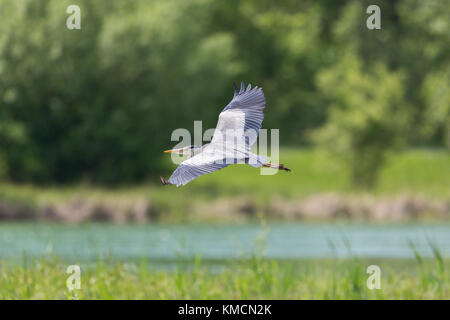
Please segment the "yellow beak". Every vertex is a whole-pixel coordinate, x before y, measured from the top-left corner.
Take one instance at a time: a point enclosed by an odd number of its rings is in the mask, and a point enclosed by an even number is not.
[[[165,150],[164,153],[173,153],[176,151],[172,150]]]

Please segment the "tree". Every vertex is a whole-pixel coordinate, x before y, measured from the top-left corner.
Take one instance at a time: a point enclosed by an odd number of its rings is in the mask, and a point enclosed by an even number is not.
[[[404,143],[408,122],[408,115],[404,98],[404,92],[401,77],[398,73],[390,72],[382,65],[378,64],[366,70],[362,69],[362,63],[357,57],[350,55],[343,58],[341,62],[335,66],[321,72],[318,76],[318,85],[322,91],[330,100],[330,104],[327,123],[313,133],[313,139],[321,146],[332,152],[346,164],[351,174],[353,185],[359,187],[369,188],[375,185],[378,172],[384,162],[387,152]]]
[[[428,75],[424,83],[422,94],[427,106],[425,122],[425,134],[430,135],[436,134],[437,131],[443,139],[443,142],[450,151],[450,90],[449,92],[450,84],[450,64],[446,68]]]

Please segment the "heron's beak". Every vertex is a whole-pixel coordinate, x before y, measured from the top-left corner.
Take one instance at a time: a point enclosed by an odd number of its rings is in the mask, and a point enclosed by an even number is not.
[[[175,153],[179,154],[183,153],[183,149],[172,149],[170,150],[165,150],[164,153]]]

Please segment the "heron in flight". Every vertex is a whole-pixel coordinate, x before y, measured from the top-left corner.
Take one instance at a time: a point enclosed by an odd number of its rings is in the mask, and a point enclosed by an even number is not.
[[[257,168],[262,166],[287,171],[292,171],[282,164],[272,164],[267,162],[267,157],[254,154],[250,150],[256,140],[264,118],[265,98],[262,89],[257,87],[252,88],[250,83],[246,89],[243,81],[239,90],[235,83],[233,100],[221,111],[218,121],[211,143],[200,146],[189,146],[182,148],[163,151],[167,153],[175,153],[189,156],[188,158],[179,165],[168,180],[160,176],[160,180],[163,185],[172,184],[177,186],[184,185],[198,177],[221,169],[231,164],[241,163],[245,163]]]

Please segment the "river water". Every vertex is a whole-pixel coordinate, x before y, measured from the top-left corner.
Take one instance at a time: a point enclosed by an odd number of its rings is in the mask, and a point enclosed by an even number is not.
[[[373,225],[369,224],[316,224],[294,223],[274,223],[263,226],[256,224],[230,225],[124,225],[96,224],[75,226],[71,225],[13,223],[15,224],[0,224],[0,259],[16,259],[24,256],[31,257],[54,256],[66,259],[93,260],[103,257],[123,260],[147,258],[154,260],[189,258],[199,255],[204,259],[216,259],[245,258],[263,251],[267,257],[285,259],[347,257],[352,255],[364,258],[414,258],[414,253],[410,246],[412,242],[423,257],[433,257],[430,243],[438,247],[443,257],[450,257],[450,223],[434,224]]]

